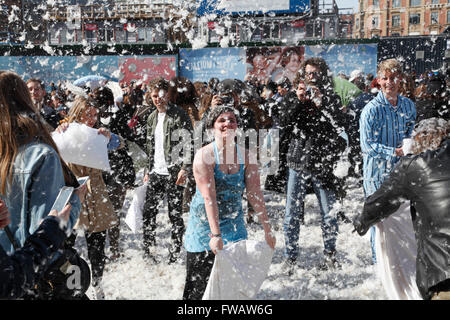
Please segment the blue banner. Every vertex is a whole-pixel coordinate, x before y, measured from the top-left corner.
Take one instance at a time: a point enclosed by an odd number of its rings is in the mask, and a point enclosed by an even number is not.
[[[252,1],[244,0],[200,0],[198,4],[197,13],[198,16],[202,16],[210,14],[225,15],[259,14],[270,13],[303,13],[310,10],[310,0],[279,0],[275,1],[271,0],[256,0]]]
[[[242,48],[206,48],[197,50],[187,49],[181,49],[179,53],[179,75],[185,77],[193,81],[202,81],[207,82],[212,78],[217,78],[221,80],[229,78],[238,79],[244,79],[246,72],[246,51]]]
[[[327,63],[334,76],[336,76],[340,73],[343,73],[349,77],[353,70],[361,70],[366,74],[371,73],[376,75],[377,61],[377,44],[343,44],[341,45],[323,45],[305,46],[305,59],[312,57],[322,57]]]

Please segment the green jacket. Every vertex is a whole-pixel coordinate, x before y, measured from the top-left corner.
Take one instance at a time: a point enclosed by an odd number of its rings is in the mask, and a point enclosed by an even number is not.
[[[333,77],[333,83],[334,91],[340,96],[342,104],[342,107],[346,107],[350,102],[352,100],[361,94],[362,92],[358,87],[349,81],[341,78],[339,77]]]
[[[164,151],[164,155],[168,168],[169,173],[173,179],[177,178],[178,172],[183,169],[191,173],[193,158],[192,136],[193,130],[191,120],[186,112],[176,105],[168,104],[166,114],[163,125],[164,141],[163,145]],[[152,171],[154,163],[155,133],[158,117],[158,110],[154,110],[149,116],[147,120],[147,136],[146,140],[148,160],[148,172]]]

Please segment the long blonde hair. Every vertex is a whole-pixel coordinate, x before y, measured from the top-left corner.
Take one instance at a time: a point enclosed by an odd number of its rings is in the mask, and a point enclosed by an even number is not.
[[[417,154],[430,150],[435,150],[439,148],[441,144],[445,139],[449,137],[450,133],[450,121],[439,118],[434,117],[434,118],[425,119],[419,122],[416,126],[413,133],[413,138],[414,142],[412,146],[412,153]]]
[[[91,97],[86,98],[86,97],[81,96],[77,96],[73,103],[65,120],[65,122],[81,122],[81,117],[83,116],[83,112],[89,107],[93,107],[97,109],[96,107],[95,100]]]
[[[59,154],[57,147],[41,119],[40,115],[33,104],[29,91],[24,81],[16,73],[9,71],[0,71],[0,193],[5,196],[8,183],[12,182],[13,165],[18,152],[19,147],[36,140],[49,145]],[[65,163],[61,160],[65,180],[67,185],[74,183],[72,176],[71,176]]]

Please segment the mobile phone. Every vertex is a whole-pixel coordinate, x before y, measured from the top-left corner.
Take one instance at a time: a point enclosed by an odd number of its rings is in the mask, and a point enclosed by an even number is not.
[[[50,211],[53,210],[57,210],[55,211],[59,212],[66,206],[70,199],[73,193],[74,189],[73,187],[65,186],[63,187],[62,187]]]
[[[78,183],[79,183],[79,187],[80,187],[86,183],[87,183],[87,181],[91,178],[88,176],[83,176],[85,177],[81,177],[77,179]]]

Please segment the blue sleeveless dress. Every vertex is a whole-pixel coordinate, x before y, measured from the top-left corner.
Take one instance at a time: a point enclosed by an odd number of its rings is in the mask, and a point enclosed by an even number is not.
[[[220,231],[225,245],[229,242],[235,242],[247,239],[247,233],[242,206],[243,193],[245,189],[244,162],[238,148],[237,153],[240,165],[239,171],[234,174],[226,174],[219,170],[219,156],[217,146],[213,141],[215,160],[214,174],[216,190],[216,196],[219,212],[219,221]],[[188,252],[197,252],[210,251],[209,245],[210,237],[209,238],[210,229],[205,208],[205,202],[197,187],[196,192],[191,202],[184,244],[185,248]]]

